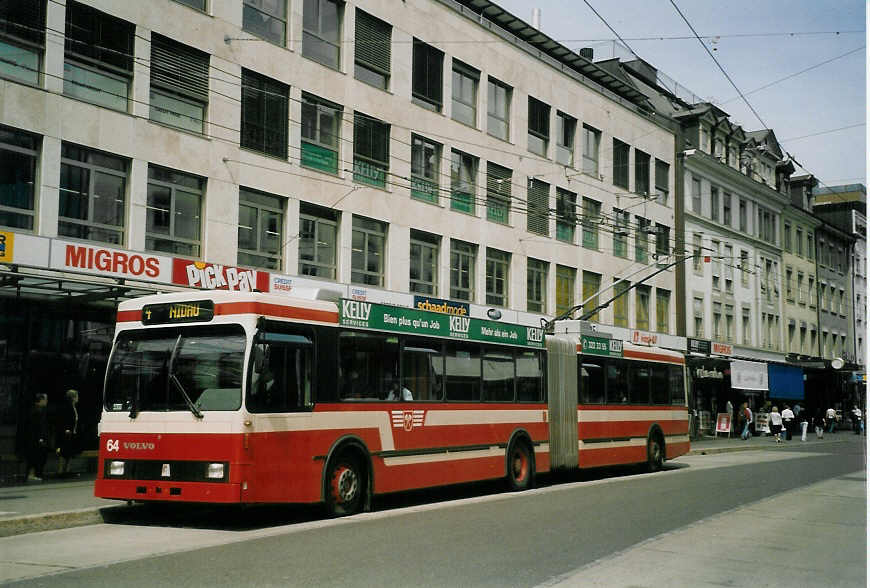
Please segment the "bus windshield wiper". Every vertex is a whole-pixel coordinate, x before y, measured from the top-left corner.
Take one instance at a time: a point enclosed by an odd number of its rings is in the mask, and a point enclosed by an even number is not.
[[[138,371],[137,370],[136,386],[135,386],[131,400],[131,409],[129,415],[128,415],[130,419],[136,419],[139,413],[139,388],[140,380]],[[126,366],[122,363],[119,369],[120,369],[121,374],[125,373]]]
[[[169,360],[168,369],[168,378],[181,394],[188,408],[197,418],[202,419],[203,415],[190,398],[180,381],[173,372],[174,363],[177,356],[181,341],[182,336],[178,335]]]

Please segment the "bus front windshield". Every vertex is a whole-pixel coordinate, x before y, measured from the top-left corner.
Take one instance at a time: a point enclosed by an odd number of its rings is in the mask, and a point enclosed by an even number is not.
[[[203,411],[229,411],[240,409],[246,336],[241,326],[228,325],[217,327],[197,327],[126,331],[118,333],[108,367],[105,388],[105,410],[110,411],[128,411],[133,419],[142,411],[189,411],[201,419]]]

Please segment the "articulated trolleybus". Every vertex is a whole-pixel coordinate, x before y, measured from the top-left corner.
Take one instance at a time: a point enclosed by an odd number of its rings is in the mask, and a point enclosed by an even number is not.
[[[120,303],[114,345],[106,375],[100,434],[100,461],[95,496],[132,501],[235,503],[324,503],[331,515],[351,514],[369,508],[372,495],[502,477],[514,491],[532,487],[536,474],[554,469],[644,462],[657,470],[665,460],[686,453],[689,447],[683,357],[677,353],[581,335],[577,321],[558,322],[554,336],[538,328],[353,300],[326,301],[256,293],[188,292],[150,296]]]

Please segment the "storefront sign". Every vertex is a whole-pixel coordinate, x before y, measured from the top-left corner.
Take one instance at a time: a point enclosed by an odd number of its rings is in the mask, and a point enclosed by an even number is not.
[[[692,338],[687,338],[687,352],[693,353],[710,354],[711,350],[711,342],[708,340],[704,340]]]
[[[658,338],[657,334],[646,332],[647,331],[632,330],[631,335],[631,342],[635,344],[653,346],[658,344]]]
[[[610,339],[585,335],[581,335],[582,354],[612,357],[622,357],[623,351],[623,344],[622,340],[616,339]]]
[[[15,234],[10,232],[0,231],[0,262],[5,263],[12,263],[14,259],[14,242]]]
[[[421,310],[461,316],[468,316],[470,313],[470,306],[468,303],[458,302],[425,296],[415,296],[413,302],[414,308]]]
[[[731,433],[731,415],[727,413],[720,413],[717,415],[716,428],[716,433]]]
[[[755,431],[757,432],[770,433],[769,424],[769,414],[765,413],[757,412],[755,415]]]
[[[141,252],[126,251],[99,246],[67,242],[55,239],[51,241],[50,268],[68,271],[79,271],[99,275],[165,283],[170,282],[172,260],[168,257]]]
[[[731,385],[733,389],[756,390],[768,390],[768,375],[767,364],[763,363],[740,360],[731,360]]]
[[[543,348],[543,329],[539,327],[529,327],[460,316],[456,316],[401,307],[391,306],[349,299],[341,299],[339,319],[341,325],[346,326],[467,340]]]
[[[721,371],[714,368],[710,369],[703,367],[696,367],[693,372],[695,379],[709,379],[724,380],[724,373]]]
[[[249,292],[256,290],[263,292],[268,292],[270,287],[269,273],[260,271],[176,258],[173,260],[172,283],[189,287],[216,290],[242,291]]]
[[[712,342],[711,346],[712,348],[711,350],[713,354],[728,356],[731,356],[733,352],[733,349],[731,345],[717,342]]]

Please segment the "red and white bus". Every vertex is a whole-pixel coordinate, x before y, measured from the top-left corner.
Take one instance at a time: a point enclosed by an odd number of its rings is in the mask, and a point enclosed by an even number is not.
[[[150,296],[120,303],[115,340],[106,375],[96,496],[123,500],[231,503],[324,503],[333,516],[366,510],[375,494],[504,477],[515,491],[533,486],[535,474],[555,468],[591,467],[617,463],[648,462],[652,467],[689,450],[682,356],[662,350],[628,347],[620,357],[589,357],[590,340],[568,332],[544,337],[543,329],[354,300],[299,299],[258,293],[187,292]],[[624,368],[627,403],[613,404],[619,379],[604,380],[602,401],[597,403],[595,373],[607,373]],[[645,386],[645,393],[630,393],[630,385]]]

